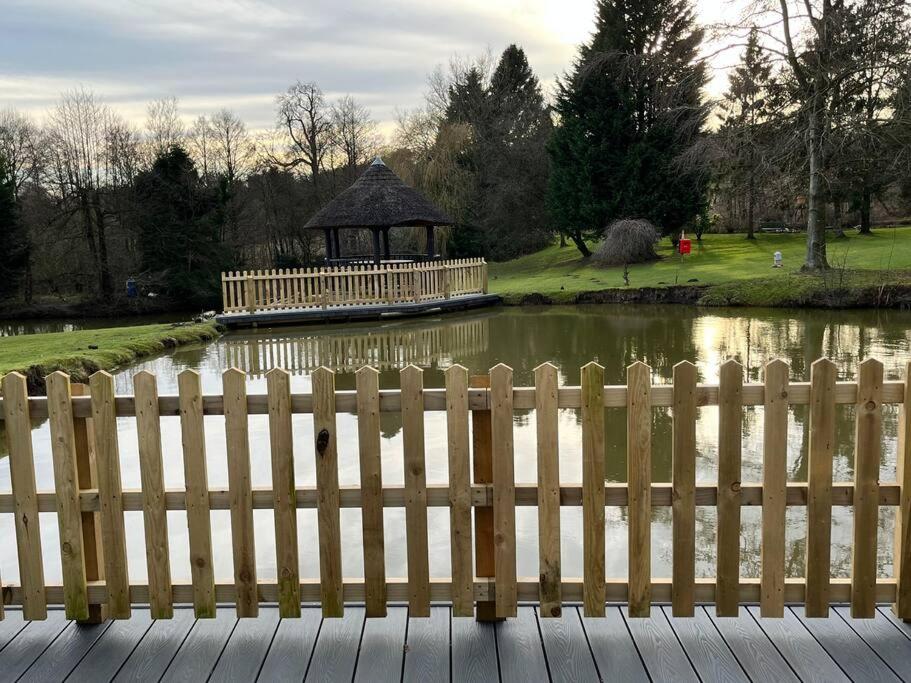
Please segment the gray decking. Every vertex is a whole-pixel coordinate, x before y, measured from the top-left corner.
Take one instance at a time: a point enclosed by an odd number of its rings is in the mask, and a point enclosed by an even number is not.
[[[47,621],[26,624],[14,609],[0,625],[0,682],[15,681],[228,681],[499,681],[715,681],[911,681],[911,626],[895,620],[886,607],[872,620],[851,620],[846,608],[835,608],[829,619],[804,620],[801,607],[788,608],[784,620],[760,619],[757,608],[741,608],[740,618],[715,619],[713,608],[698,608],[695,619],[672,619],[668,608],[654,607],[651,619],[627,619],[624,607],[609,607],[607,619],[583,619],[576,607],[568,607],[561,619],[539,619],[534,606],[521,606],[518,618],[494,625],[451,617],[449,607],[434,607],[430,619],[408,619],[406,607],[391,607],[386,619],[365,619],[362,607],[347,607],[344,618],[322,620],[318,608],[304,609],[302,619],[280,620],[275,607],[262,608],[260,618],[237,621],[232,608],[221,608],[215,620],[195,620],[190,609],[178,609],[172,621],[151,621],[147,610],[136,609],[132,619],[85,627],[66,621],[61,611],[52,611]]]
[[[468,310],[496,305],[501,302],[500,296],[493,294],[469,294],[451,297],[450,299],[388,304],[352,305],[330,306],[324,309],[320,308],[265,310],[252,313],[243,312],[223,313],[216,316],[216,322],[231,328],[263,326],[290,325],[394,319],[437,314],[442,312]]]

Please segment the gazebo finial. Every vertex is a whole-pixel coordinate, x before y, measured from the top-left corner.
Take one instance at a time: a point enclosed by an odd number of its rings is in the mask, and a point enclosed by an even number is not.
[[[376,165],[380,165],[385,166],[385,164],[380,155],[378,155],[380,154],[376,155],[371,165],[376,166]]]

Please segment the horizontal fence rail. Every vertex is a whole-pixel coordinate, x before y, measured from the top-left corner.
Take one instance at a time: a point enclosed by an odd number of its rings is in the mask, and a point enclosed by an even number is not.
[[[21,605],[26,619],[45,619],[48,605],[63,604],[70,619],[129,618],[132,604],[148,604],[154,618],[170,618],[175,603],[192,603],[199,617],[214,617],[216,603],[233,603],[239,616],[256,617],[261,602],[277,602],[283,617],[299,617],[302,602],[321,604],[325,617],[342,616],[346,602],[364,602],[369,616],[384,616],[388,602],[407,601],[410,616],[429,616],[431,601],[451,601],[454,615],[490,619],[516,616],[517,601],[540,601],[542,617],[559,616],[564,602],[582,602],[586,616],[604,617],[606,602],[628,602],[631,617],[648,617],[652,603],[668,602],[676,616],[693,616],[696,603],[715,603],[719,616],[736,616],[741,603],[758,603],[763,616],[782,617],[786,602],[805,603],[807,616],[828,616],[831,603],[850,602],[853,617],[874,617],[876,603],[891,602],[899,618],[911,619],[911,439],[909,365],[903,382],[884,382],[881,362],[864,360],[856,382],[836,382],[836,366],[826,359],[813,363],[810,383],[790,383],[788,364],[776,360],[766,365],[763,384],[743,384],[743,368],[733,360],[722,364],[718,385],[698,385],[696,367],[686,361],[675,366],[672,385],[653,385],[646,364],[629,365],[626,386],[604,386],[604,368],[592,362],[582,368],[580,387],[559,387],[557,368],[547,363],[536,368],[534,387],[514,387],[512,369],[500,364],[478,378],[456,364],[445,371],[445,389],[424,389],[422,371],[412,365],[401,370],[401,390],[380,390],[377,369],[358,369],[355,391],[335,391],[335,374],[324,367],[314,370],[310,394],[292,394],[287,370],[268,371],[266,395],[247,395],[245,373],[234,368],[224,373],[222,395],[204,396],[195,371],[178,375],[179,396],[158,396],[155,376],[143,371],[134,376],[134,396],[114,396],[112,376],[100,371],[85,388],[59,372],[47,377],[47,397],[28,397],[25,377],[15,373],[3,377],[0,416],[8,445],[12,491],[0,494],[0,514],[14,514],[20,584],[2,584],[2,605]],[[513,420],[516,409],[536,411],[537,484],[515,483]],[[718,480],[696,482],[696,407],[718,406]],[[558,409],[580,409],[582,482],[559,481]],[[790,405],[809,405],[808,482],[787,483],[787,429]],[[624,484],[605,483],[605,409],[626,411],[628,479]],[[424,414],[445,410],[449,481],[444,485],[426,484]],[[605,508],[625,507],[629,541],[628,579],[605,576]],[[763,481],[741,482],[743,407],[763,405]],[[539,577],[516,576],[516,507],[538,508]],[[382,482],[380,413],[400,413],[405,484],[390,487]],[[854,481],[832,481],[836,405],[855,406]],[[451,578],[430,579],[427,510],[450,508]],[[292,414],[312,413],[317,486],[295,486]],[[208,485],[203,416],[224,415],[229,487],[215,490]],[[337,412],[356,413],[361,485],[338,485]],[[342,576],[340,509],[362,509],[364,578]],[[582,507],[582,577],[563,577],[561,569],[560,507]],[[672,483],[652,483],[652,410],[669,406],[672,419]],[[851,578],[831,577],[832,506],[854,508]],[[785,578],[785,513],[789,505],[807,508],[805,577]],[[164,488],[160,418],[180,416],[185,484],[180,490]],[[717,507],[717,576],[696,578],[696,506]],[[383,509],[404,508],[408,577],[386,577]],[[249,418],[253,414],[268,414],[272,488],[251,487]],[[654,578],[651,569],[651,516],[653,507],[672,508],[672,578]],[[741,508],[762,506],[760,578],[740,577]],[[256,578],[254,509],[274,510],[277,581]],[[142,489],[122,489],[116,418],[136,418]],[[234,580],[217,580],[213,572],[210,512],[230,509]],[[320,579],[300,578],[296,509],[316,509]],[[192,581],[171,580],[168,510],[187,512]],[[148,582],[131,582],[126,567],[125,511],[143,511]],[[49,418],[55,491],[36,491],[31,426],[38,417]],[[896,480],[879,483],[883,404],[898,404],[900,417]],[[37,513],[57,514],[63,584],[46,584]],[[876,577],[879,507],[896,506],[893,578]]]
[[[391,263],[376,265],[342,266],[318,268],[222,272],[223,312],[228,313],[253,313],[257,311],[296,309],[323,309],[331,307],[415,303],[446,300],[453,297],[487,293],[488,284],[487,265],[483,258],[436,261],[423,263]]]

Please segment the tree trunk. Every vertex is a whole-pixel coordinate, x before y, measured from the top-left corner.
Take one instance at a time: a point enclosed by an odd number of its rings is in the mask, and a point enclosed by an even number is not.
[[[810,173],[807,203],[808,210],[807,227],[807,242],[806,259],[803,270],[823,270],[829,268],[826,256],[825,226],[820,214],[822,194],[821,187],[822,144],[820,139],[819,120],[820,115],[818,102],[814,101],[809,115],[808,138]],[[813,100],[818,100],[818,93]]]
[[[749,179],[747,202],[747,234],[746,239],[751,240],[755,240],[754,221],[755,195],[755,183],[753,174],[751,171]]]
[[[842,201],[840,197],[836,197],[833,201],[833,216],[834,230],[836,238],[841,238],[845,237],[843,226]]]
[[[565,233],[561,232],[560,233],[560,242],[559,247],[564,249],[567,245],[566,237]]]
[[[570,235],[570,237],[573,242],[584,258],[585,257],[590,257],[592,253],[587,246],[582,238],[581,233],[575,232]]]
[[[871,213],[872,193],[865,183],[862,193],[860,211],[860,234],[868,235],[872,235]]]

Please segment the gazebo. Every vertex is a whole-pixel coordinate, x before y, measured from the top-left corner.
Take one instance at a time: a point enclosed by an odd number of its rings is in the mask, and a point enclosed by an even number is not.
[[[365,229],[371,231],[373,240],[373,262],[378,265],[383,260],[390,261],[389,230],[394,227],[405,227],[424,226],[426,230],[426,256],[413,255],[399,260],[434,260],[436,256],[434,233],[435,227],[453,225],[453,220],[424,197],[421,193],[406,184],[377,156],[360,178],[326,205],[306,224],[305,229],[314,230],[323,230],[326,244],[326,260],[331,263],[342,260],[339,242],[339,229]]]

